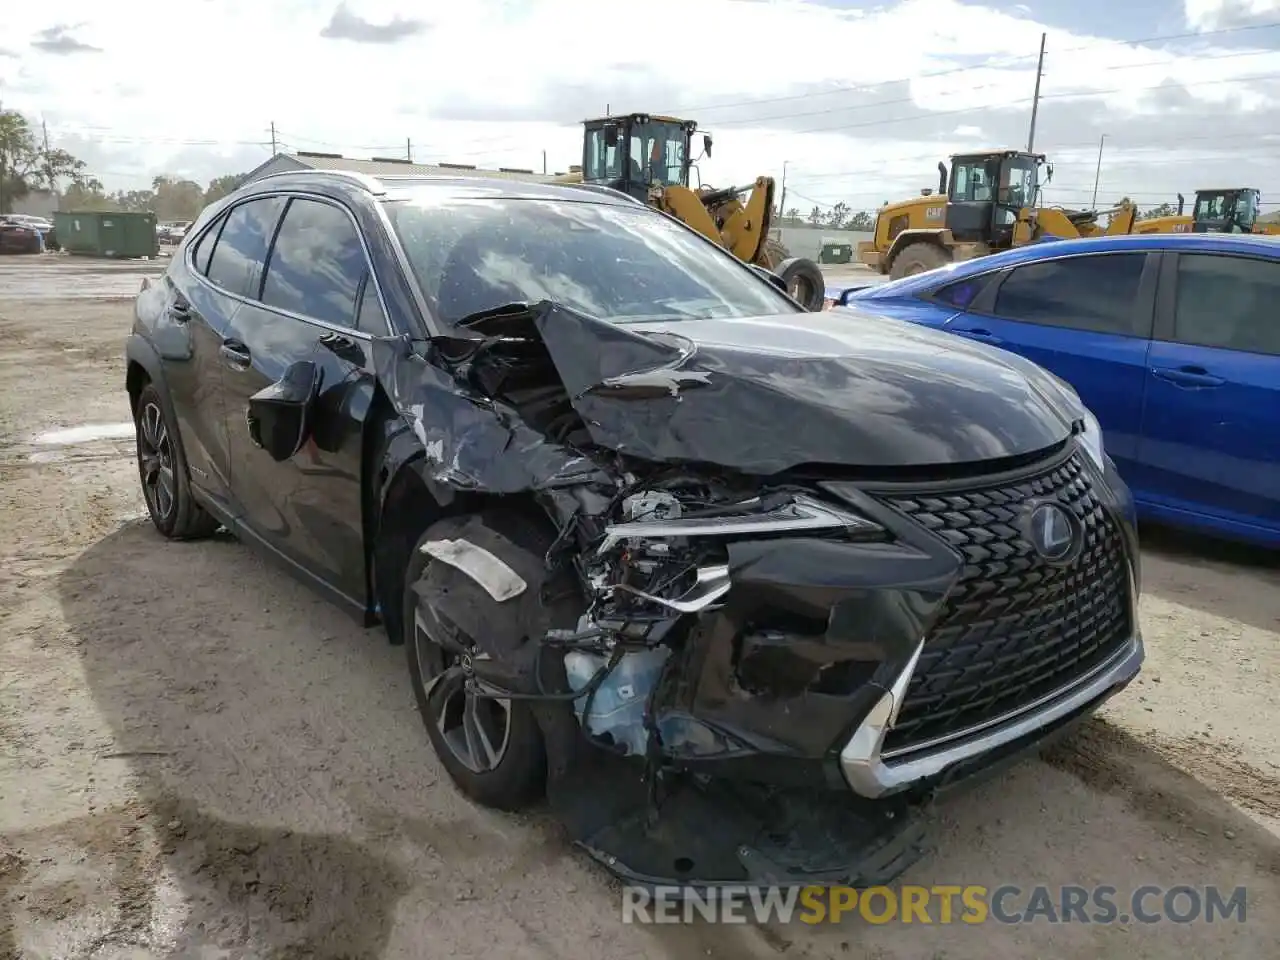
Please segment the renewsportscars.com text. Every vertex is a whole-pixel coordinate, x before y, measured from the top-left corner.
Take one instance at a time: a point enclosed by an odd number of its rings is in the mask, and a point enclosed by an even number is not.
[[[850,887],[722,887],[705,891],[682,887],[627,887],[623,888],[622,917],[624,923],[792,923],[821,924],[857,920],[873,924],[901,923],[928,924],[1039,923],[1128,924],[1246,922],[1247,889],[1240,887],[1143,885],[1125,893],[1112,886],[1031,886],[934,885],[930,886],[874,887],[861,890]]]

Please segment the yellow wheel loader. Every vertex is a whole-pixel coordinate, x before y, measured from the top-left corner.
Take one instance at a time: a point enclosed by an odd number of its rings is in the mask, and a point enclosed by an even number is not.
[[[1072,238],[1130,233],[1136,218],[1136,207],[1127,201],[1105,211],[1080,211],[1038,206],[1041,187],[1039,171],[1045,164],[1045,155],[1013,150],[995,150],[952,156],[950,173],[945,163],[939,163],[939,189],[925,188],[917,198],[884,206],[878,211],[872,240],[858,244],[859,261],[894,280],[953,262],[974,258],[1047,238]],[[1102,216],[1110,217],[1105,228],[1098,222]]]
[[[775,180],[761,176],[748,186],[722,188],[690,187],[690,172],[695,168],[691,147],[697,127],[696,121],[639,113],[584,120],[583,160],[581,169],[556,179],[560,181],[604,185],[628,194],[676,218],[723,247],[739,259],[780,278],[790,295],[810,311],[822,310],[825,303],[825,281],[817,263],[806,258],[790,257],[785,246],[769,237],[774,207]],[[703,155],[710,156],[713,139],[705,133],[702,137]]]
[[[1183,214],[1184,198],[1179,193],[1177,214],[1140,220],[1135,224],[1134,233],[1229,233],[1280,234],[1280,224],[1262,224],[1258,222],[1260,203],[1260,190],[1248,187],[1215,188],[1196,191],[1193,212],[1189,215]]]

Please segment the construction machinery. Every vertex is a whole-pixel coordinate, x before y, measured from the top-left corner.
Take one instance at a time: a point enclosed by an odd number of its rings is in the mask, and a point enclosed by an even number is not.
[[[1197,190],[1191,215],[1184,214],[1184,197],[1178,193],[1178,206],[1176,214],[1139,220],[1134,227],[1134,233],[1235,233],[1280,234],[1280,224],[1264,224],[1257,222],[1261,203],[1259,190],[1250,186]]]
[[[690,185],[690,175],[696,168],[691,148],[697,128],[697,121],[640,113],[584,120],[583,161],[580,169],[557,178],[561,182],[598,184],[619,190],[674,217],[721,246],[746,263],[762,269],[781,279],[789,294],[809,310],[821,310],[825,302],[825,281],[817,263],[806,258],[792,257],[781,243],[769,237],[774,209],[775,181],[770,177],[758,177],[751,185],[717,189]],[[702,156],[711,156],[712,137],[702,134]]]
[[[952,155],[950,172],[940,161],[937,194],[930,188],[922,189],[920,197],[882,207],[878,212],[872,240],[858,244],[858,258],[864,264],[894,279],[1048,238],[1072,238],[1130,233],[1136,218],[1136,207],[1127,201],[1103,211],[1078,211],[1038,205],[1041,191],[1040,169],[1045,166],[1045,155],[1006,149]],[[1052,175],[1052,165],[1047,166],[1045,183]],[[1099,221],[1108,218],[1105,228]]]

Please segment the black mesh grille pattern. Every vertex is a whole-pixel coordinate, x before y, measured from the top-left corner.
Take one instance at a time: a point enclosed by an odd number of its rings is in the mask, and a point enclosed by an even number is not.
[[[1078,453],[1046,472],[1004,485],[930,495],[886,495],[881,498],[956,548],[966,558],[961,578],[927,639],[895,727],[885,736],[884,751],[900,750],[964,731],[1019,709],[1070,684],[1115,654],[1132,632],[1125,550],[1121,531],[1097,500]],[[1050,497],[1074,513],[1084,530],[1082,550],[1068,566],[1054,566],[1041,559],[1019,528],[1019,518],[1027,500]]]

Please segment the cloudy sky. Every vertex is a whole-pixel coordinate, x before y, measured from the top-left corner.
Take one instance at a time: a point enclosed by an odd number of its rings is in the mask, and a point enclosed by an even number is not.
[[[1099,204],[1129,195],[1146,207],[1205,186],[1256,185],[1273,211],[1280,201],[1280,0],[490,0],[415,3],[408,0],[94,0],[7,2],[0,40],[0,103],[46,123],[51,141],[85,159],[110,189],[144,186],[161,171],[201,179],[250,169],[270,155],[273,123],[277,148],[336,152],[353,157],[390,156],[521,167],[563,169],[580,159],[580,120],[606,111],[649,110],[691,117],[715,136],[714,158],[699,163],[702,181],[720,186],[786,170],[788,208],[846,203],[862,210],[936,184],[937,159],[968,148],[1026,146],[1040,35],[1048,33],[1035,146],[1056,165],[1049,202],[1081,206],[1089,204],[1100,137],[1105,135]]]

